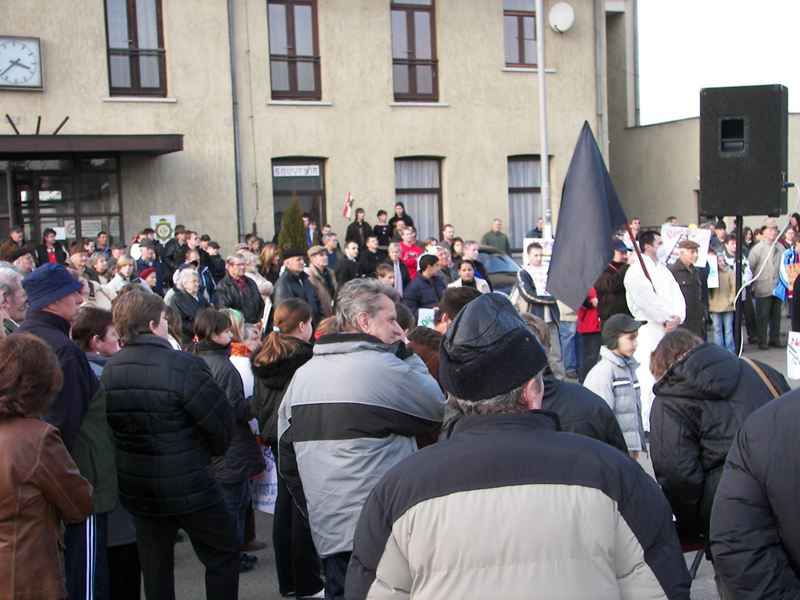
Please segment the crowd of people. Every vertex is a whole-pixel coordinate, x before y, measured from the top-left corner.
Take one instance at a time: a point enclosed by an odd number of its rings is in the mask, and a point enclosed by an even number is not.
[[[668,266],[660,234],[631,222],[633,235],[614,238],[614,255],[577,312],[547,293],[544,240],[531,242],[511,296],[497,293],[478,255],[481,245],[511,252],[499,218],[479,242],[461,239],[445,224],[440,238],[417,242],[413,220],[398,202],[392,218],[380,210],[374,228],[358,208],[340,249],[337,234],[303,215],[307,251],[250,236],[225,256],[211,237],[179,225],[163,246],[147,228],[127,243],[112,244],[106,232],[62,246],[51,229],[36,248],[26,243],[20,227],[0,247],[0,314],[4,322],[0,353],[0,488],[18,501],[0,505],[0,563],[12,597],[140,598],[174,598],[174,544],[186,534],[205,569],[206,594],[215,599],[237,598],[239,575],[254,570],[259,543],[253,529],[251,483],[264,474],[264,446],[278,464],[272,542],[280,595],[302,598],[548,597],[688,598],[691,581],[681,550],[691,541],[706,547],[722,599],[800,595],[800,533],[792,503],[797,466],[789,437],[797,400],[781,374],[760,361],[737,357],[732,341],[735,270],[742,269],[752,310],[744,313],[751,344],[779,346],[781,306],[793,297],[800,252],[792,226],[779,238],[775,220],[746,235],[746,261],[736,265],[735,242],[722,221],[714,222],[708,256],[718,266],[719,287],[708,287],[708,268],[696,267],[698,243],[682,239],[677,260]],[[544,238],[541,219],[526,237]]]

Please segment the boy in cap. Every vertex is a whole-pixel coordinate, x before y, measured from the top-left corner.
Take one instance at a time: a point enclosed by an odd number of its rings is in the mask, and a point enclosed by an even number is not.
[[[543,393],[542,373],[547,363],[546,352],[505,296],[485,293],[462,308],[444,335],[439,351],[441,384],[449,394],[448,404],[462,414],[449,438],[408,457],[386,473],[371,492],[361,512],[347,574],[345,595],[348,599],[402,597],[445,598],[589,598],[688,598],[690,580],[675,532],[670,507],[654,480],[629,458],[608,445],[588,437],[558,431],[558,418],[540,409]]]
[[[638,330],[644,323],[624,314],[617,314],[609,318],[602,327],[601,337],[603,345],[600,350],[600,359],[588,374],[583,385],[605,400],[612,410],[623,433],[631,457],[637,458],[639,452],[646,451],[646,445],[641,407],[640,388],[636,373],[639,364],[633,357],[637,347]]]

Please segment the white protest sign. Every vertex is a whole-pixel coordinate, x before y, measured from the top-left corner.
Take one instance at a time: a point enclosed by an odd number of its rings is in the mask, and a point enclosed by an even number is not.
[[[269,447],[265,445],[260,445],[259,448],[262,452],[265,464],[265,469],[260,478],[253,480],[252,495],[252,504],[254,509],[270,514],[274,514],[276,497],[277,497],[277,473],[275,460]]]
[[[661,230],[661,235],[663,244],[658,254],[659,260],[663,263],[669,265],[678,260],[679,252],[678,244],[682,241],[688,239],[695,242],[699,245],[698,252],[698,259],[693,265],[698,268],[706,266],[711,233],[709,229],[703,229],[666,225],[662,225]]]
[[[522,251],[523,266],[529,266],[529,259],[527,249],[530,244],[535,242],[542,246],[542,264],[547,267],[551,261],[554,238],[529,238],[527,237],[523,239],[523,253]]]
[[[793,331],[788,333],[787,354],[787,376],[791,379],[800,379],[800,332],[795,332]]]
[[[431,308],[419,308],[418,311],[418,326],[430,328],[434,328],[434,317],[435,309]]]

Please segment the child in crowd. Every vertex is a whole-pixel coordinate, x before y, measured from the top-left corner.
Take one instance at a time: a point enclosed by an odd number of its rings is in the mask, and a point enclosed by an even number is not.
[[[709,312],[714,325],[714,342],[732,352],[735,352],[734,331],[734,317],[735,313],[734,302],[736,292],[735,277],[733,270],[729,266],[723,254],[717,255],[719,279],[719,286],[710,290],[709,297]]]
[[[638,330],[643,323],[626,314],[616,314],[605,321],[601,333],[603,345],[600,349],[600,359],[587,375],[583,385],[603,398],[613,411],[623,433],[630,454],[635,460],[639,453],[647,450],[643,425],[639,384],[636,373],[639,364],[633,357],[637,344]]]

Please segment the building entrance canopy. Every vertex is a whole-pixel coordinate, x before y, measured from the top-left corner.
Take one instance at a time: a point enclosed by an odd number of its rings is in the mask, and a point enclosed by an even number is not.
[[[0,135],[0,158],[21,158],[46,155],[51,156],[62,154],[97,154],[101,153],[120,154],[160,155],[183,150],[183,134],[146,134],[144,135]]]

